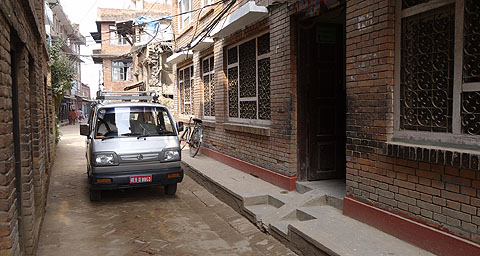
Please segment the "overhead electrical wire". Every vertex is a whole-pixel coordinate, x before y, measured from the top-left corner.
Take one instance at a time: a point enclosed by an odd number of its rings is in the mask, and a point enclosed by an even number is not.
[[[146,21],[141,24],[134,24],[133,27],[137,27],[142,26],[145,24],[153,23],[154,22],[158,22],[164,20],[171,20],[172,18],[186,14],[187,14],[198,11],[208,7],[217,5],[226,2],[231,1],[233,0],[222,0],[206,5],[200,8],[195,9],[188,11],[180,13],[162,17],[150,20],[151,21]],[[111,32],[117,32],[117,29],[113,29],[105,32],[101,32],[98,34],[107,34]],[[232,1],[237,1],[235,0],[234,0]],[[89,36],[87,37],[92,37],[90,36]]]
[[[88,10],[83,16],[84,17],[80,20],[79,24],[84,20],[93,8],[95,6],[96,6],[99,1],[100,0],[95,0],[95,1]]]
[[[203,7],[184,12],[155,19],[153,20],[147,21],[141,24],[134,24],[133,27],[139,26],[143,26],[148,23],[159,22],[163,20],[171,20],[172,18],[191,13],[198,11],[201,13],[202,10],[208,7],[213,6],[230,1],[230,3],[221,10],[204,28],[198,35],[197,37],[195,37],[196,29],[193,33],[192,38],[189,44],[174,51],[175,52],[183,51],[188,50],[196,46],[199,42],[203,41],[221,20],[223,17],[231,8],[236,2],[236,0],[221,0],[204,6]],[[118,55],[111,56],[120,58],[123,57],[128,56],[139,51],[140,48],[128,53]],[[89,46],[97,44],[100,42],[112,40],[109,37],[108,39],[98,40],[94,40],[95,43],[89,44],[84,45]],[[75,55],[81,57],[93,57],[93,55],[82,55],[73,53],[69,53],[65,52],[66,54]],[[158,35],[159,29],[158,25],[156,31],[154,38],[153,36],[150,41],[143,45],[146,45],[153,41],[153,39]],[[104,32],[99,33],[102,34],[108,34],[112,32],[118,32],[118,28]],[[201,35],[201,37],[194,46],[192,45],[193,41]],[[168,27],[162,30],[166,31],[167,28],[171,26],[171,22]],[[173,34],[174,37],[176,33],[167,33],[169,34]],[[86,37],[93,37],[90,34]],[[152,5],[149,10],[153,8],[153,5]]]
[[[179,49],[175,51],[178,52],[192,49],[194,47],[204,40],[204,39],[210,35],[210,33],[217,25],[221,20],[225,14],[229,11],[236,2],[236,0],[230,0],[230,3],[221,10],[204,28],[199,34],[196,38],[194,34],[189,44],[185,46],[179,48]],[[193,41],[196,41],[195,45],[192,45]],[[195,39],[199,37],[198,41]]]

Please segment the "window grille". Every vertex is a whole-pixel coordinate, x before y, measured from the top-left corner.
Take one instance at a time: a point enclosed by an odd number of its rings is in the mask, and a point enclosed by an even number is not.
[[[210,56],[202,60],[202,79],[203,83],[204,101],[204,117],[211,117],[215,116],[215,97],[214,74],[214,57]]]
[[[238,117],[238,66],[236,66],[228,69],[228,88],[229,108],[229,117]]]
[[[462,93],[462,133],[472,135],[480,135],[480,92],[466,92]]]
[[[480,82],[480,1],[476,0],[466,0],[465,3],[464,35],[463,69],[463,79],[464,83],[473,82]]]
[[[402,43],[401,76],[401,129],[443,132],[452,132],[453,71],[454,25],[454,4],[408,17],[402,20]]]
[[[396,36],[396,56],[401,57],[395,59],[395,108],[394,137],[399,138],[419,140],[434,140],[452,144],[471,144],[480,145],[476,136],[480,135],[480,1],[472,0],[403,0],[397,3]]]
[[[270,118],[270,45],[269,34],[268,33],[256,38],[252,39],[230,48],[227,52],[227,62],[228,66],[227,70],[228,88],[228,107],[229,117],[235,121],[246,122],[249,120],[255,120],[261,123],[263,121],[268,122]]]
[[[178,76],[180,95],[179,103],[180,107],[180,113],[186,115],[193,115],[193,103],[194,99],[193,78],[193,66],[191,65],[181,69],[177,72]]]
[[[463,83],[474,83],[478,85],[480,81],[480,1],[476,0],[466,0],[464,8],[465,15],[464,22],[464,34],[463,57]],[[472,135],[480,135],[480,91],[463,92],[462,95],[461,118],[462,120],[462,133]]]

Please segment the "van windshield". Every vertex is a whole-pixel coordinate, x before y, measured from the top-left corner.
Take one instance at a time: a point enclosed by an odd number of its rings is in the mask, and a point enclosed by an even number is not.
[[[134,136],[140,136],[144,137],[151,136],[169,136],[176,135],[172,121],[168,113],[165,108],[158,107],[138,106],[133,107],[108,107],[99,109],[97,116],[95,138],[108,138]]]

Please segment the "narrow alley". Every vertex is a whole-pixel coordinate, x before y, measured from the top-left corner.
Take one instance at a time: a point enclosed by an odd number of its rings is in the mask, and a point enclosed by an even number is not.
[[[85,158],[85,146],[84,137],[79,136],[79,125],[70,125],[59,128],[63,138],[58,144],[56,158],[52,173],[45,217],[39,243],[38,255],[130,255],[296,255],[271,236],[260,232],[253,224],[216,198],[199,185],[186,176],[179,186],[176,196],[166,196],[163,188],[135,189],[105,193],[100,203],[89,202]]]
[[[480,256],[480,0],[162,0],[2,0],[0,7],[0,256],[153,255],[299,255]]]

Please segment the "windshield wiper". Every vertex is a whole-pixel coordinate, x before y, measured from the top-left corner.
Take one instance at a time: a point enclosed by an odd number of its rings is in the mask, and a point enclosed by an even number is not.
[[[172,136],[176,134],[175,133],[170,131],[162,131],[156,134],[145,134],[137,136],[137,140],[138,139],[146,137],[163,136],[168,135]]]
[[[102,140],[103,141],[108,139],[117,138],[117,136],[109,136],[107,137],[103,137]]]
[[[176,135],[174,132],[170,131],[163,131],[158,134],[160,135],[170,135],[171,136]]]
[[[126,136],[138,136],[143,134],[135,133],[125,133],[121,135]]]

